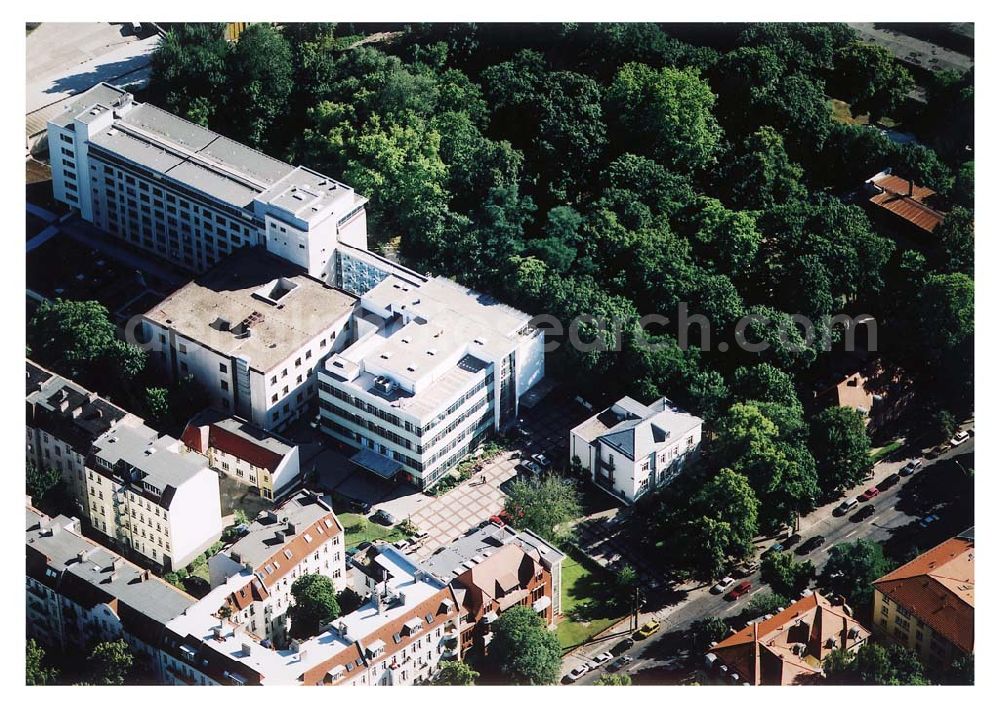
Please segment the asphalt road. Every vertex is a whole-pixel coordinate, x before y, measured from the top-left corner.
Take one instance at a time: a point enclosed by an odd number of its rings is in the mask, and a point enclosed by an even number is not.
[[[971,515],[951,515],[938,499],[944,499],[935,483],[949,482],[945,472],[953,469],[951,462],[956,456],[974,453],[975,437],[925,463],[922,470],[909,477],[900,477],[900,482],[867,502],[875,507],[875,515],[859,521],[854,517],[860,507],[845,516],[833,516],[833,510],[840,500],[816,509],[799,531],[802,540],[792,547],[793,551],[812,536],[823,535],[827,539],[822,547],[804,555],[796,554],[799,559],[811,559],[820,574],[836,544],[863,538],[885,543],[896,537],[924,549],[971,525]],[[729,618],[739,613],[753,595],[770,589],[761,583],[759,573],[748,579],[753,585],[751,592],[734,602],[726,601],[723,596],[710,594],[708,585],[691,590],[680,603],[640,617],[641,623],[653,618],[660,620],[661,628],[649,638],[639,641],[626,652],[635,660],[620,671],[629,674],[654,667],[664,667],[680,660],[689,653],[688,629],[696,622],[708,617]],[[629,635],[627,630],[585,646],[563,659],[563,674],[599,653],[611,649]],[[876,480],[857,487],[858,494],[888,474],[897,472],[906,461],[885,462]],[[929,528],[921,528],[915,523],[929,512],[940,512],[942,519]],[[591,683],[607,670],[608,663],[596,670],[589,672],[577,681],[577,685]],[[760,551],[769,546],[769,542],[762,545]]]

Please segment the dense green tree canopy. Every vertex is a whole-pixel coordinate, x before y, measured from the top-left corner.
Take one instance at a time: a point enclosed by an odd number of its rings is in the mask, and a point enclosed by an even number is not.
[[[548,475],[541,479],[516,480],[512,485],[505,502],[505,509],[512,518],[515,526],[521,529],[529,529],[547,538],[552,538],[556,533],[559,526],[580,516],[581,512],[578,494],[572,482],[552,475]]]
[[[489,658],[492,665],[511,683],[523,685],[544,685],[556,683],[559,678],[562,648],[554,632],[547,630],[543,621],[531,608],[519,605],[509,609],[500,616],[494,627],[494,637],[489,649]]]
[[[316,635],[322,627],[340,615],[340,607],[333,581],[327,576],[320,574],[305,574],[294,581],[291,587],[291,594],[294,601],[288,608],[288,615],[291,621],[291,637],[303,639]]]
[[[853,542],[847,542],[834,545],[830,551],[830,557],[820,577],[820,583],[835,593],[844,596],[851,607],[857,612],[867,612],[872,596],[872,583],[892,569],[892,562],[885,556],[881,544],[868,540],[859,539]]]

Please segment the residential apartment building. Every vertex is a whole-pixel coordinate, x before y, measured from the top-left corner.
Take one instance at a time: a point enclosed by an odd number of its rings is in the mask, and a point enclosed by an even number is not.
[[[579,464],[599,487],[627,504],[670,483],[687,466],[696,459],[701,442],[702,420],[673,406],[665,397],[646,406],[626,395],[613,405],[570,430],[570,461]]]
[[[213,410],[205,410],[189,421],[181,438],[187,448],[206,457],[210,468],[254,489],[265,499],[275,500],[285,495],[301,482],[298,446],[290,443],[277,435],[263,430],[235,416],[225,416]]]
[[[136,102],[131,94],[103,82],[82,94],[47,124],[54,197],[77,211],[83,219],[130,244],[198,273],[206,270],[235,249],[259,245],[301,267],[318,280],[334,280],[332,265],[336,243],[342,242],[364,249],[367,244],[364,198],[342,183],[303,167],[293,167],[154,106]]]
[[[709,668],[730,683],[756,685],[797,685],[821,683],[823,676],[823,660],[835,650],[856,651],[872,634],[855,619],[847,605],[836,605],[817,593],[812,593],[769,617],[754,621],[710,648],[705,660]]]
[[[256,248],[246,248],[236,253],[204,275],[175,292],[142,316],[142,337],[151,347],[152,357],[171,378],[191,376],[207,392],[214,408],[226,414],[235,414],[266,430],[280,429],[309,413],[310,400],[316,397],[316,372],[326,358],[346,344],[355,298],[303,273],[296,264]]]
[[[561,614],[561,590],[563,553],[529,530],[519,531],[509,526],[490,523],[468,533],[440,549],[424,561],[427,570],[444,580],[450,580],[461,612],[459,635],[462,657],[473,650],[480,654],[486,653],[493,638],[492,627],[502,613],[517,605],[529,606],[552,628],[557,615]]]
[[[383,571],[383,578],[367,602],[354,611],[329,623],[318,635],[304,641],[292,641],[287,649],[271,649],[244,627],[218,615],[230,601],[232,584],[226,583],[212,590],[208,595],[169,624],[175,657],[212,672],[215,678],[231,684],[336,685],[408,685],[430,681],[445,656],[457,657],[458,609],[450,586],[429,574],[390,545],[378,545],[374,559]],[[175,683],[190,683],[181,678]]]
[[[274,510],[263,511],[247,528],[247,533],[234,544],[209,559],[209,571],[213,588],[229,582],[234,587],[227,602],[233,622],[245,627],[248,632],[277,646],[285,646],[291,624],[286,615],[292,601],[291,588],[297,578],[309,574],[318,574],[331,578],[338,593],[346,586],[345,550],[342,527],[330,507],[311,491],[301,490]]]
[[[86,505],[87,486],[85,474],[85,461],[95,441],[120,423],[133,426],[141,424],[141,419],[127,412],[79,385],[26,360],[26,461],[42,469],[58,469],[69,494],[82,510]]]
[[[169,572],[184,567],[220,538],[222,532],[219,478],[208,466],[206,458],[182,450],[180,440],[158,433],[145,425],[133,426],[118,425],[95,441],[86,465],[86,497],[85,512],[91,525],[119,546],[122,551],[135,557],[156,563]]]
[[[26,510],[26,634],[48,651],[63,651],[83,656],[96,640],[107,641],[124,638],[136,658],[136,682],[153,683],[166,681],[167,675],[161,664],[161,648],[167,625],[195,603],[195,599],[153,576],[149,572],[81,535],[79,518],[49,517],[28,506]]]
[[[439,480],[478,444],[517,417],[520,397],[544,376],[544,339],[541,331],[531,326],[529,316],[445,279],[436,278],[417,284],[391,273],[360,296],[348,347],[331,357],[320,370],[320,412],[323,431],[358,450],[353,461],[383,478],[407,481],[425,489]]]
[[[874,582],[873,622],[877,632],[915,652],[925,664],[937,670],[945,669],[956,657],[974,654],[974,596],[975,586],[974,563],[974,533],[971,529],[940,544]]]

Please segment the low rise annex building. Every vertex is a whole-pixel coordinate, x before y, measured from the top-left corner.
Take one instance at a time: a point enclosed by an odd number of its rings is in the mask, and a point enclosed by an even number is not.
[[[302,267],[311,277],[332,282],[335,245],[340,241],[364,249],[367,245],[364,199],[347,186],[307,168],[291,166],[152,105],[135,101],[130,93],[103,82],[70,101],[64,111],[47,122],[54,197],[80,213],[80,217],[124,241],[195,272],[205,271],[235,249],[258,245]]]
[[[189,421],[181,437],[187,449],[205,456],[211,468],[257,490],[261,497],[272,501],[281,498],[301,482],[298,446],[290,443],[279,436],[261,429],[238,417],[224,415],[213,410],[204,410]]]
[[[290,623],[285,615],[292,601],[291,588],[297,578],[307,574],[318,574],[331,579],[338,593],[346,586],[345,552],[342,526],[330,507],[312,492],[303,489],[273,510],[264,511],[246,527],[246,534],[229,547],[208,560],[211,587],[229,583],[234,587],[227,602],[232,620],[260,638],[277,646],[286,646]]]
[[[323,431],[359,450],[354,461],[384,478],[407,481],[425,489],[439,480],[475,446],[517,417],[520,397],[544,376],[544,336],[531,322],[528,315],[441,277],[415,284],[390,274],[361,296],[353,322],[351,343],[342,351],[331,356],[320,371],[320,412]]]
[[[569,453],[571,463],[577,463],[589,474],[596,485],[627,504],[670,483],[687,466],[696,459],[701,442],[702,420],[677,408],[664,397],[646,406],[627,395],[610,407],[588,419],[570,431]]]

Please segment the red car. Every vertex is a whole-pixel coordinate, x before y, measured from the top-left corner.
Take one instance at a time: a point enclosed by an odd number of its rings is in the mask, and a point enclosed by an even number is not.
[[[869,500],[879,495],[880,491],[877,487],[872,487],[865,491],[862,496],[865,500]]]
[[[724,596],[726,600],[734,601],[746,594],[751,590],[752,585],[750,581],[743,581],[736,586]]]

